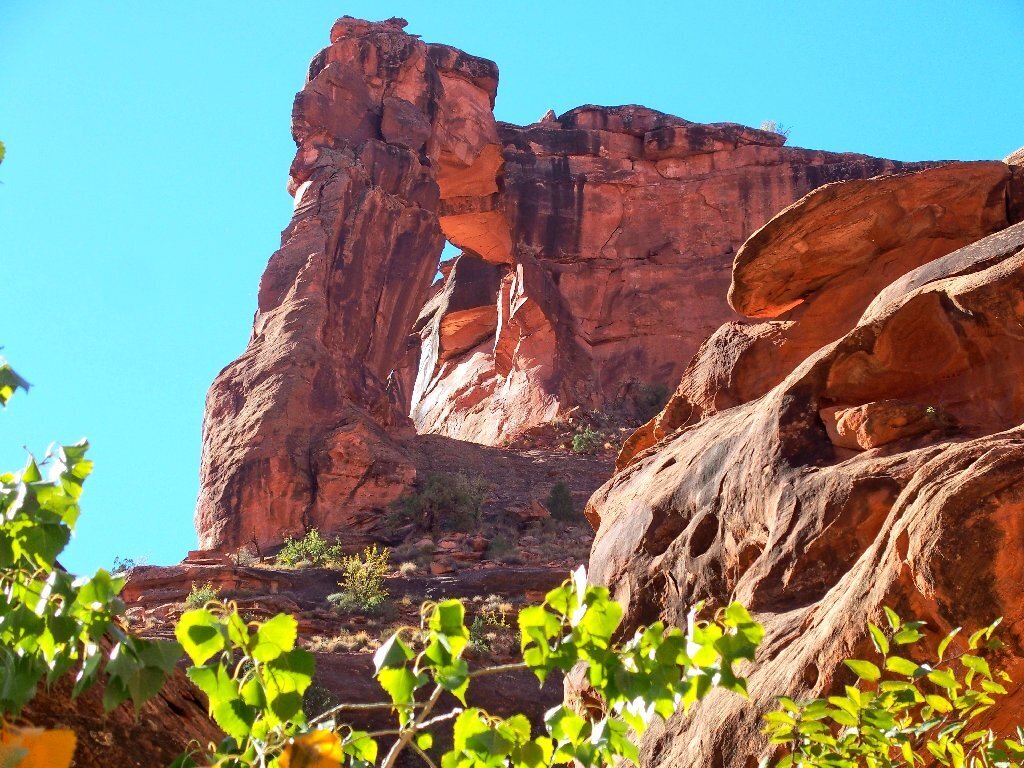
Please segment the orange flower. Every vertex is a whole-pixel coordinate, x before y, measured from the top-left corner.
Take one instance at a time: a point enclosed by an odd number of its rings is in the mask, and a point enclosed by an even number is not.
[[[339,735],[329,730],[316,730],[294,738],[285,748],[278,761],[280,768],[339,768],[343,759],[342,741]]]
[[[0,733],[0,764],[5,764],[10,757],[20,757],[20,762],[13,763],[20,768],[70,768],[76,743],[76,736],[72,730],[47,730],[40,728],[18,728],[7,725]]]

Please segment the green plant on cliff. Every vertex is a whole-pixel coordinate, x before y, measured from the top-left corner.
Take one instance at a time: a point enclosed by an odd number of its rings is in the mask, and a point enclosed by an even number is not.
[[[338,609],[344,612],[355,611],[372,612],[378,610],[387,600],[389,593],[385,586],[385,578],[390,569],[389,563],[390,551],[387,547],[378,551],[377,545],[365,548],[361,556],[357,554],[343,558],[342,563],[343,576],[340,582],[341,592],[330,595],[327,599]]]
[[[569,487],[565,482],[559,481],[552,488],[546,500],[545,505],[550,513],[552,518],[559,521],[568,521],[573,520],[575,511],[573,499],[571,491]]]
[[[344,555],[344,549],[336,542],[332,545],[322,536],[317,528],[312,528],[301,538],[287,537],[280,551],[276,557],[276,564],[281,566],[294,567],[303,565],[326,566],[342,561]]]
[[[374,704],[340,704],[309,719],[302,710],[303,696],[312,684],[314,656],[296,647],[297,621],[282,614],[263,624],[243,621],[234,603],[216,603],[183,615],[175,633],[193,663],[187,674],[208,696],[211,715],[228,736],[220,744],[196,749],[178,760],[176,766],[337,766],[394,768],[404,751],[416,753],[426,765],[446,768],[571,766],[610,766],[622,759],[636,761],[638,753],[629,732],[642,733],[655,717],[667,718],[680,708],[687,708],[716,686],[745,695],[746,683],[733,669],[736,662],[752,659],[764,631],[738,603],[719,610],[712,620],[702,620],[697,609],[691,611],[685,631],[657,623],[617,640],[623,612],[605,588],[588,585],[582,567],[563,584],[547,594],[543,604],[519,612],[522,662],[471,669],[463,655],[471,639],[462,602],[453,600],[424,604],[420,629],[403,628],[386,641],[374,655],[375,676],[388,698]],[[534,735],[529,721],[521,713],[504,719],[465,704],[470,684],[491,674],[530,669],[542,683],[551,672],[568,670],[584,664],[588,682],[603,704],[602,714],[585,717],[563,704],[547,712],[541,735]],[[395,713],[396,726],[369,733],[344,724],[344,713],[359,709]],[[452,748],[438,758],[433,735],[439,727],[452,727]],[[442,711],[443,694],[452,694],[459,703]],[[405,638],[416,632],[421,636],[418,653]],[[386,753],[379,749],[378,737],[391,741]]]
[[[429,473],[421,489],[402,497],[395,505],[401,517],[424,531],[469,530],[479,526],[483,505],[490,487],[488,482],[482,477],[459,472],[454,474],[438,473]]]
[[[1011,680],[1005,672],[991,667],[985,656],[1001,646],[993,636],[998,621],[971,634],[964,642],[958,642],[960,629],[953,630],[938,644],[936,653],[923,660],[912,660],[912,652],[924,638],[922,621],[903,621],[893,610],[885,608],[887,628],[867,625],[877,657],[872,661],[852,658],[844,663],[857,679],[856,685],[846,685],[844,694],[801,702],[780,696],[778,709],[765,715],[766,731],[772,743],[779,745],[788,753],[778,761],[776,768],[789,768],[794,765],[818,768],[853,768],[857,766],[908,767],[929,763],[958,768],[1003,768],[1018,765],[1024,758],[1024,732],[1018,727],[1013,738],[999,738],[978,720],[1007,690],[1003,684]]]
[[[201,586],[197,584],[193,583],[189,594],[185,600],[185,605],[189,608],[199,608],[203,607],[208,603],[217,599],[221,590],[210,583]]]
[[[35,697],[41,685],[49,686],[72,672],[75,678],[72,694],[74,698],[104,678],[103,704],[107,711],[130,699],[137,708],[159,691],[182,651],[176,642],[140,639],[127,632],[123,621],[124,603],[118,596],[125,580],[101,569],[91,576],[76,578],[59,567],[58,558],[69,542],[79,516],[79,500],[93,464],[86,456],[89,445],[84,441],[74,445],[52,447],[41,461],[31,457],[20,471],[0,475],[0,730]],[[0,357],[0,405],[6,407],[14,393],[28,384]]]
[[[594,430],[589,427],[584,427],[573,436],[571,443],[573,452],[582,455],[590,455],[596,453],[600,446],[601,442],[601,435],[598,431]]]

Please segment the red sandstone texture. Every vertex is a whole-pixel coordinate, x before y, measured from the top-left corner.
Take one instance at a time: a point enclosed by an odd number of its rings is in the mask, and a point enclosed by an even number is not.
[[[292,132],[298,147],[289,175],[296,211],[262,278],[253,332],[247,350],[215,379],[207,399],[196,525],[203,549],[234,549],[251,540],[264,547],[313,527],[356,536],[373,528],[384,510],[422,475],[424,446],[413,438],[416,431],[498,446],[573,409],[626,408],[653,385],[673,386],[703,339],[718,325],[737,316],[725,301],[732,259],[742,241],[780,209],[823,183],[925,167],[862,156],[788,148],[777,134],[725,123],[701,125],[639,106],[582,107],[526,127],[496,123],[493,114],[498,69],[493,63],[404,33],[401,19],[376,23],[343,18],[331,30],[330,45],[314,57],[292,113]],[[463,250],[437,285],[431,285],[445,238]]]
[[[407,336],[426,300],[444,240],[438,218],[442,200],[453,195],[469,200],[496,190],[497,134],[491,111],[498,77],[495,65],[444,46],[427,45],[404,32],[402,20],[373,23],[344,18],[331,29],[331,44],[312,60],[306,85],[295,100],[291,130],[298,146],[288,185],[295,196],[295,213],[261,280],[257,313],[248,350],[217,377],[207,398],[200,493],[195,518],[203,548],[236,546],[253,538],[263,545],[312,526],[333,530],[359,526],[368,510],[380,510],[411,485],[417,471],[400,439],[413,435],[412,424],[386,391],[386,382],[405,348]]]
[[[779,695],[818,696],[853,680],[840,661],[868,652],[865,622],[880,619],[883,604],[928,622],[932,640],[958,625],[977,628],[1002,615],[1006,652],[1000,663],[1017,679],[1024,668],[1024,602],[1021,598],[1024,494],[1024,240],[1010,170],[1005,163],[963,163],[886,178],[829,185],[788,207],[749,239],[736,255],[730,297],[733,307],[764,322],[726,324],[702,346],[665,411],[644,428],[620,456],[621,470],[591,498],[587,514],[598,529],[589,573],[626,605],[628,629],[659,619],[680,625],[690,604],[706,598],[713,607],[737,598],[766,625],[766,640],[748,671],[752,701],[715,693],[695,709],[654,728],[641,741],[644,766],[712,765],[740,768],[768,753],[759,718]],[[1024,695],[1016,688],[991,716],[996,728],[1018,721]]]

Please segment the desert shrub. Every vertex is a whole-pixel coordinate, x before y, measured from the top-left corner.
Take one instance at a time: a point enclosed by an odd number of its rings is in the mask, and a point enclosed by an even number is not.
[[[397,502],[398,508],[407,520],[411,521],[419,528],[426,531],[453,530],[469,530],[479,526],[483,505],[490,486],[484,478],[459,472],[455,474],[433,473],[428,475],[422,488],[416,493],[405,496]]]
[[[336,706],[338,702],[332,693],[324,687],[316,683],[312,683],[306,690],[302,699],[302,709],[307,718],[316,718]]]
[[[596,453],[601,444],[601,434],[589,427],[585,427],[573,436],[571,445],[573,452],[583,455],[590,455]]]
[[[304,537],[297,539],[290,537],[286,538],[282,548],[276,557],[276,564],[283,566],[293,567],[309,564],[315,566],[327,566],[341,561],[344,556],[344,551],[338,543],[331,544],[323,538],[317,528],[308,530]]]
[[[568,521],[574,519],[574,504],[571,490],[565,482],[559,481],[552,487],[545,504],[553,519],[561,521]]]
[[[479,652],[485,653],[493,650],[498,636],[498,632],[509,632],[512,628],[507,619],[507,615],[504,610],[488,609],[477,613],[469,628],[469,645]]]
[[[670,395],[668,387],[662,384],[642,384],[637,387],[633,398],[638,418],[645,423],[661,412],[667,403]]]
[[[344,557],[341,564],[343,575],[339,584],[341,591],[328,596],[328,601],[340,612],[351,612],[358,611],[371,612],[379,610],[389,595],[384,583],[389,567],[390,550],[386,548],[378,550],[377,545],[365,548],[364,553]]]
[[[516,549],[515,545],[509,537],[503,533],[498,533],[492,537],[488,544],[487,552],[491,559],[499,560]]]
[[[218,599],[221,590],[208,583],[201,586],[193,583],[189,594],[185,600],[185,604],[189,609],[201,608],[205,606],[209,603]]]
[[[331,637],[313,636],[307,648],[313,652],[321,652],[330,653],[359,651],[379,646],[364,629],[353,633],[342,633]]]
[[[118,574],[127,572],[136,567],[142,566],[147,564],[146,558],[127,558],[119,556],[115,556],[110,571],[111,574]]]
[[[408,577],[417,572],[419,568],[417,563],[410,561],[405,561],[399,567],[399,574],[403,577]]]
[[[783,136],[784,138],[788,138],[792,129],[774,120],[764,120],[759,127],[761,130],[771,132]]]
[[[247,546],[239,549],[235,554],[233,559],[236,565],[242,567],[253,567],[260,564],[260,560],[256,554]]]

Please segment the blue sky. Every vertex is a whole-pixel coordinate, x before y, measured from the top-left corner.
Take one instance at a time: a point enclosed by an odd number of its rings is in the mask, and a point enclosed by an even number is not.
[[[13,469],[23,462],[26,448],[41,454],[51,440],[91,439],[97,469],[87,485],[79,531],[63,562],[76,572],[110,564],[116,554],[164,564],[179,561],[194,544],[192,513],[197,487],[202,409],[207,386],[219,370],[242,351],[248,338],[259,276],[291,212],[284,184],[294,147],[289,135],[290,106],[310,58],[324,43],[337,15],[408,18],[408,31],[497,61],[502,74],[496,110],[500,120],[531,123],[551,107],[558,113],[582,103],[640,103],[698,121],[732,121],[755,125],[770,118],[792,127],[790,144],[911,160],[1001,158],[1024,143],[1024,101],[1019,96],[1024,50],[1012,37],[1024,24],[1023,0],[957,2],[716,3],[488,2],[113,2],[4,0],[0,14],[0,135],[9,153],[0,170],[0,344],[15,367],[36,386],[0,415],[0,468]]]

